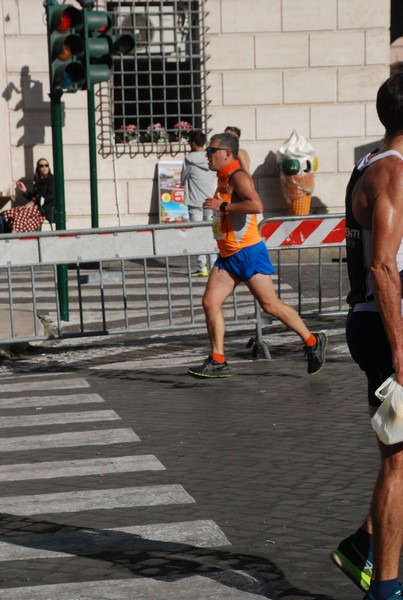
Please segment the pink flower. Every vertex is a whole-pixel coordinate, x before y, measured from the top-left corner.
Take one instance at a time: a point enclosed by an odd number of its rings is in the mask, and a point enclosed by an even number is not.
[[[185,121],[180,121],[174,125],[174,129],[185,131],[189,131],[192,130],[192,126],[189,122]]]
[[[126,127],[127,132],[132,133],[137,133],[138,131],[138,129],[136,125],[132,124],[128,124]]]
[[[139,138],[138,129],[136,125],[132,124],[122,124],[116,131],[116,139],[117,143],[132,143],[137,142]]]

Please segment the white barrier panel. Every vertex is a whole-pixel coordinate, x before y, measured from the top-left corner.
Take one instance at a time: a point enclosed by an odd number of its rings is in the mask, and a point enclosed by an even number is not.
[[[212,227],[195,227],[193,228],[181,228],[159,229],[155,230],[155,250],[157,255],[172,255],[196,253],[217,252],[217,246],[212,234]]]
[[[39,239],[36,237],[27,237],[19,239],[4,239],[0,240],[0,266],[25,266],[39,264]]]
[[[216,253],[217,249],[210,224],[205,226],[139,229],[132,231],[104,231],[96,233],[57,233],[51,235],[0,239],[0,266],[23,266],[41,264],[61,264],[83,262],[143,258],[183,254]],[[308,247],[332,245],[345,245],[345,215],[327,215],[315,217],[274,219],[264,219],[259,226],[259,230],[268,248],[291,247]]]
[[[153,245],[153,237],[151,229],[132,232],[109,232],[86,235],[60,235],[56,237],[43,237],[39,239],[41,263],[45,264],[82,262],[149,257],[154,256]]]
[[[341,245],[345,245],[345,219],[344,215],[330,215],[332,216],[319,217],[284,219],[266,219],[262,221],[259,226],[259,230],[268,248],[287,247],[304,246],[304,247],[334,244]]]

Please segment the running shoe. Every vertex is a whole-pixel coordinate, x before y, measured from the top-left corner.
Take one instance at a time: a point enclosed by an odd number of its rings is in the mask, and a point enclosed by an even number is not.
[[[210,354],[207,359],[203,363],[203,364],[197,367],[192,367],[188,369],[188,374],[194,377],[203,379],[204,378],[226,378],[231,376],[230,368],[227,363],[228,362],[220,363],[212,359]]]
[[[390,596],[388,600],[400,600],[402,599],[402,595],[403,589],[402,585],[400,584],[396,589],[392,595],[393,596]],[[371,592],[367,592],[363,600],[376,600],[375,598]]]
[[[309,374],[315,374],[319,372],[322,368],[325,363],[325,358],[327,343],[327,335],[322,332],[315,334],[317,341],[314,346],[305,346],[305,356],[307,357],[308,365],[307,370]]]
[[[331,554],[332,561],[359,587],[364,591],[368,590],[370,585],[373,567],[373,563],[372,550],[368,553],[359,548],[351,536],[342,541],[339,545],[336,551]]]
[[[203,266],[205,267],[201,267],[196,271],[192,273],[193,276],[204,277],[208,277],[209,275],[209,270],[207,266]]]

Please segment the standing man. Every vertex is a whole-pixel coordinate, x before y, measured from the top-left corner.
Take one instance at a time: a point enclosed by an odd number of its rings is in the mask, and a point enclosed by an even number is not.
[[[235,136],[227,133],[212,136],[206,151],[211,171],[217,171],[218,183],[214,197],[207,198],[204,203],[204,207],[213,210],[213,233],[219,249],[219,254],[209,278],[203,298],[203,304],[211,347],[211,353],[201,366],[188,368],[189,375],[200,378],[217,378],[230,376],[230,369],[224,357],[224,342],[225,326],[222,308],[223,303],[233,292],[237,285],[243,281],[257,300],[264,311],[280,320],[299,335],[304,344],[308,360],[308,373],[313,374],[318,372],[324,364],[327,339],[324,333],[314,334],[309,331],[295,310],[281,301],[276,295],[271,276],[275,271],[269,257],[267,249],[258,231],[256,215],[264,211],[261,199],[254,187],[251,177],[241,169],[237,156],[239,144]]]
[[[376,105],[379,118],[385,128],[385,136],[379,148],[359,161],[348,184],[346,196],[346,235],[348,268],[351,288],[347,300],[351,307],[347,321],[347,340],[352,357],[366,374],[368,382],[368,396],[370,415],[374,414],[380,404],[374,392],[386,378],[395,372],[398,383],[403,386],[403,333],[401,277],[403,273],[403,73],[397,73],[382,84],[378,92]],[[403,443],[388,446],[378,441],[381,461],[369,514],[362,525],[354,534],[342,541],[331,559],[362,589],[369,589],[364,600],[401,600],[403,589],[399,581],[398,572],[403,530]]]
[[[207,221],[211,221],[213,212],[202,207],[206,198],[213,195],[215,188],[215,174],[210,170],[205,152],[206,136],[202,131],[196,130],[192,130],[189,135],[188,140],[191,150],[184,160],[181,176],[181,183],[185,188],[185,202],[188,206],[190,221],[196,222]],[[202,277],[208,277],[209,273],[206,255],[198,255],[198,268],[194,275]]]
[[[251,160],[249,155],[247,151],[243,148],[239,148],[238,153],[238,159],[240,163],[242,169],[251,176],[250,167]],[[225,129],[225,133],[228,133],[234,136],[239,142],[241,135],[241,131],[239,128],[232,126],[227,126]]]

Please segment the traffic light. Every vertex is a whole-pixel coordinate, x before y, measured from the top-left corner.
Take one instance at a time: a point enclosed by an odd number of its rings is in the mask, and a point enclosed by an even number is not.
[[[130,54],[134,49],[135,44],[134,35],[128,34],[113,35],[113,31],[111,15],[106,12],[93,10],[93,0],[78,0],[83,9],[78,9],[68,4],[61,5],[55,0],[44,0],[47,11],[48,39],[51,92],[74,92],[91,88],[94,84],[109,81],[113,67],[113,54]]]
[[[112,36],[112,54],[116,55],[118,54],[127,55],[131,54],[134,50],[135,44],[135,39],[133,34],[129,34],[125,33],[125,34],[120,33]]]
[[[55,4],[47,7],[48,39],[50,74],[50,85],[51,91],[75,92],[85,88],[86,83],[85,60],[85,47],[83,34],[84,30],[84,12],[70,5],[63,5]]]
[[[132,52],[134,48],[134,35],[126,34],[113,35],[112,19],[108,13],[100,11],[85,11],[84,21],[86,65],[86,76],[88,88],[94,84],[108,81],[111,75],[113,64],[113,54],[128,54]]]
[[[109,81],[113,64],[113,60],[111,52],[112,40],[109,32],[111,27],[110,18],[106,12],[96,11],[85,11],[85,23],[84,28],[86,55],[86,83],[88,88],[94,84]]]

